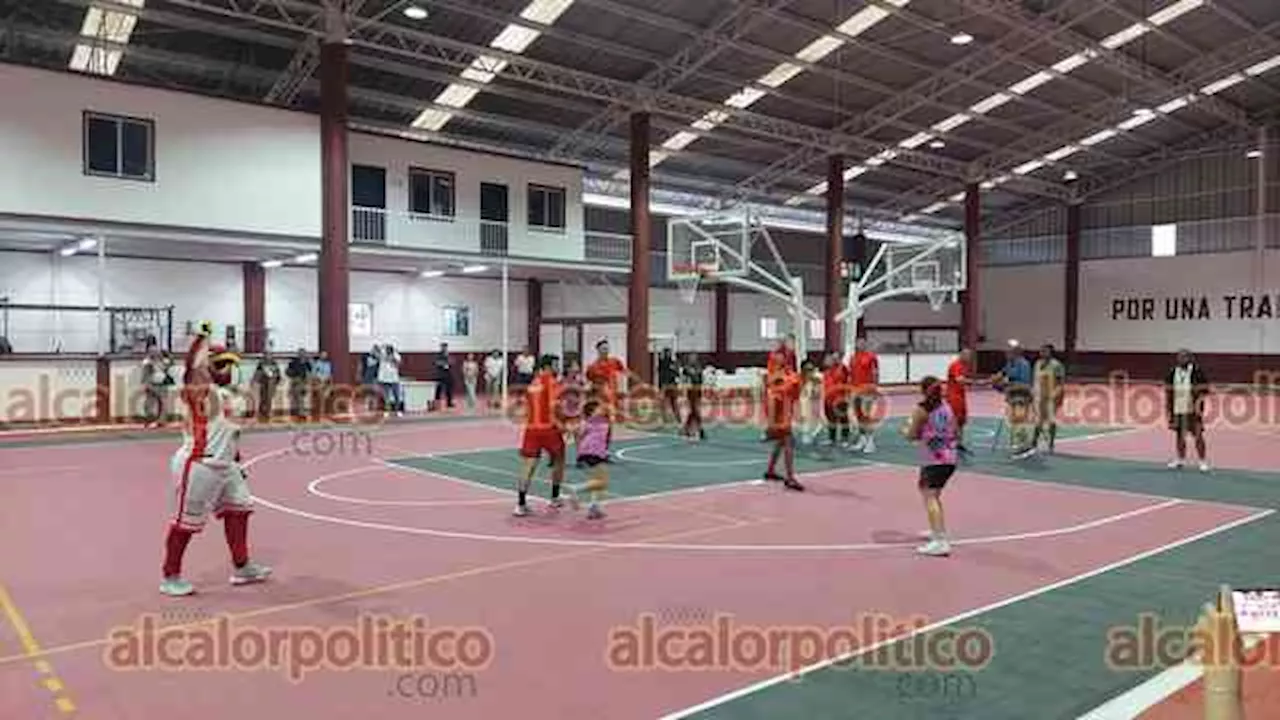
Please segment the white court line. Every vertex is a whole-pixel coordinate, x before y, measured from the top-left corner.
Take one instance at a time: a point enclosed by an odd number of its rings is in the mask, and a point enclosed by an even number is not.
[[[1163,671],[1139,685],[1110,700],[1076,720],[1136,720],[1149,710],[1176,693],[1200,680],[1203,675],[1203,665],[1190,659]],[[1242,640],[1244,653],[1250,651],[1262,641],[1259,636],[1248,636]]]
[[[1143,560],[1258,520],[1273,514],[1276,510],[1266,510],[1217,527],[1066,579],[974,609],[950,617],[915,629],[898,637],[884,640],[863,648],[812,664],[795,672],[782,674],[716,697],[702,703],[663,716],[657,720],[680,720],[788,681],[792,681],[819,670],[851,660],[879,649],[980,615],[1036,597],[1127,566]]]
[[[722,545],[603,541],[465,532],[356,520],[312,513],[287,506],[255,496],[254,501],[283,513],[317,521],[369,529],[446,538],[501,543],[517,543],[554,546],[710,552],[840,552],[873,551],[917,546],[919,541],[882,543],[827,544],[744,544]],[[1160,503],[1089,521],[1072,526],[1039,531],[952,540],[952,545],[973,545],[1012,542],[1061,536],[1083,532],[1153,512],[1184,504],[1182,500],[1167,500]]]
[[[633,462],[648,465],[678,467],[715,467],[749,465],[760,465],[766,456],[763,454],[757,457],[728,461],[721,461],[717,462],[707,461],[693,462],[685,460],[679,460],[665,461],[646,459],[628,456],[629,452],[665,447],[670,449],[681,445],[677,442],[666,442],[628,447],[617,451],[616,456],[620,459],[624,459]]]

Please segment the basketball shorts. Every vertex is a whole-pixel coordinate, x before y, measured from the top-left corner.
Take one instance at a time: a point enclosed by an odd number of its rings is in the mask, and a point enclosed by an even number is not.
[[[1051,424],[1055,422],[1059,410],[1062,404],[1061,400],[1050,395],[1039,397],[1036,400],[1038,421],[1042,424]]]
[[[919,487],[923,489],[938,490],[942,490],[956,471],[956,465],[930,465],[921,467],[919,477]]]
[[[849,421],[849,404],[847,400],[840,399],[832,401],[825,404],[825,414],[827,422],[834,425],[846,425]]]
[[[949,398],[947,402],[952,411],[958,428],[963,428],[967,423],[967,403],[964,399]]]
[[[768,440],[776,442],[781,442],[792,439],[792,428],[788,426],[786,427],[769,427],[766,432],[766,436]]]
[[[581,455],[577,457],[577,462],[586,467],[591,468],[595,467],[599,465],[608,463],[608,459],[597,455]]]
[[[526,429],[523,435],[520,451],[520,455],[525,458],[535,459],[545,453],[553,460],[561,460],[565,454],[565,442],[563,433],[556,429]]]
[[[1191,413],[1189,414],[1177,414],[1173,415],[1170,421],[1170,429],[1177,433],[1189,433],[1194,434],[1200,432],[1202,425],[1202,420],[1199,414]]]
[[[175,523],[178,527],[195,532],[201,531],[211,515],[220,517],[228,513],[248,513],[253,511],[252,498],[245,473],[238,464],[208,464],[175,458],[171,467],[174,477],[174,494],[173,498]]]

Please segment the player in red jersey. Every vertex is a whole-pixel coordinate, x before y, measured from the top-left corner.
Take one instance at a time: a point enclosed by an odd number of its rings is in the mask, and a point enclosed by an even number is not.
[[[586,377],[591,386],[593,395],[606,405],[606,415],[610,421],[607,441],[612,445],[612,434],[613,424],[620,418],[621,403],[621,380],[629,373],[624,363],[618,358],[611,355],[608,340],[602,339],[596,343],[597,359],[586,369]]]
[[[851,433],[848,402],[850,383],[849,369],[841,363],[839,354],[834,352],[827,355],[823,372],[823,404],[829,440],[829,444],[834,448],[838,443],[848,446],[851,440]]]
[[[957,426],[958,450],[963,454],[970,453],[964,443],[964,430],[967,423],[967,388],[975,384],[973,377],[974,365],[974,353],[972,349],[966,348],[949,364],[946,377],[945,398],[952,411]]]
[[[787,489],[803,491],[804,487],[795,479],[794,464],[794,448],[793,427],[795,408],[799,400],[802,382],[802,378],[795,370],[784,367],[769,379],[769,385],[767,393],[768,410],[767,438],[775,443],[765,475],[766,480],[781,481]],[[776,467],[779,456],[784,460],[785,477],[777,474]]]
[[[513,514],[522,517],[530,514],[526,499],[540,458],[545,453],[551,461],[551,507],[556,508],[563,507],[563,500],[560,496],[561,488],[565,475],[566,451],[563,419],[559,414],[562,387],[555,374],[556,359],[552,356],[545,356],[538,361],[533,381],[526,389],[526,415],[519,454],[524,461],[518,487],[518,503]]]
[[[853,395],[853,410],[857,423],[858,435],[853,445],[853,451],[871,453],[875,451],[874,434],[877,422],[877,412],[879,373],[879,360],[877,355],[869,349],[865,338],[857,338],[854,351],[849,362],[850,383]]]

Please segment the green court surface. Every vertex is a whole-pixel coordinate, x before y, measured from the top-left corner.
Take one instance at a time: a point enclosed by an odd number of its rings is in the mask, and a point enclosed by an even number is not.
[[[1130,671],[1111,668],[1104,658],[1109,628],[1134,626],[1142,613],[1157,613],[1164,624],[1191,627],[1201,607],[1224,583],[1238,587],[1275,587],[1280,566],[1280,516],[1273,515],[1096,575],[1076,583],[967,618],[957,625],[984,630],[993,638],[995,654],[981,671],[888,672],[856,667],[829,666],[796,679],[751,689],[700,711],[662,719],[769,720],[1072,720],[1156,674],[1163,668]],[[1065,485],[1135,492],[1164,497],[1280,509],[1280,474],[1219,470],[1210,475],[1171,472],[1158,464],[1071,455],[1071,439],[1125,430],[1121,428],[1060,427],[1058,456],[1014,462],[992,447],[993,418],[974,418],[971,425],[972,468],[985,474]],[[618,461],[612,468],[612,489],[617,496],[637,496],[748,481],[761,477],[770,446],[760,442],[755,427],[710,428],[708,442],[691,445],[667,431],[614,443]],[[399,464],[508,490],[520,465],[514,450],[490,450],[429,457],[398,458]],[[797,473],[877,463],[915,465],[917,451],[894,431],[901,422],[894,420],[877,435],[878,451],[871,459],[838,452],[828,459],[802,447],[797,456]],[[1010,508],[1010,512],[1035,512],[1035,508]],[[867,571],[851,562],[849,572]]]
[[[746,426],[719,426],[708,429],[708,440],[702,443],[692,444],[677,436],[674,430],[646,432],[644,437],[614,442],[613,451],[618,461],[611,468],[611,492],[618,497],[632,497],[741,482],[760,478],[764,472],[772,445],[760,441],[760,429]],[[401,465],[504,489],[510,489],[522,462],[513,448],[417,457],[396,458],[390,461]],[[796,452],[796,470],[798,474],[865,465],[870,462],[915,465],[917,451],[896,430],[902,421],[894,418],[876,435],[877,451],[872,458],[837,450],[824,456],[817,448],[800,447]],[[969,432],[976,463],[1001,462],[991,450],[998,421],[993,418],[973,418]],[[1059,440],[1119,431],[1123,428],[1065,426],[1060,429]]]

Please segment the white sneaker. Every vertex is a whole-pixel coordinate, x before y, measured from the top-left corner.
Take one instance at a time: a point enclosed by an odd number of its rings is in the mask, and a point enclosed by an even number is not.
[[[867,454],[875,453],[875,443],[873,437],[867,436],[865,443],[862,444],[860,449],[862,453]]]
[[[527,505],[522,505],[518,504],[514,510],[512,514],[516,517],[524,517],[529,515],[530,511]]]
[[[922,555],[938,557],[948,556],[950,553],[950,546],[948,542],[944,540],[934,539],[917,549],[917,553]]]
[[[1181,469],[1184,465],[1184,460],[1176,459],[1169,462],[1167,466],[1170,469]]]
[[[1207,461],[1201,461],[1199,464],[1199,470],[1203,473],[1207,473],[1211,471],[1211,468]]]

